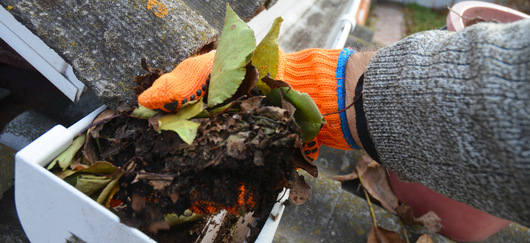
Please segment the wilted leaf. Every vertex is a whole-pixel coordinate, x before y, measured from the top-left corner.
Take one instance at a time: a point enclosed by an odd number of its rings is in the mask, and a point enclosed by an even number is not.
[[[245,113],[249,113],[256,109],[264,98],[264,96],[255,96],[241,101],[240,108],[241,108],[241,112]]]
[[[316,165],[304,155],[302,143],[298,145],[294,145],[298,147],[298,151],[295,152],[292,157],[292,164],[298,168],[302,169],[309,173],[309,174],[315,178],[319,177],[318,176],[318,169]]]
[[[98,161],[98,157],[96,151],[95,145],[90,141],[93,139],[92,136],[88,136],[83,149],[82,152],[83,155],[86,160],[87,161],[91,164],[93,164],[97,162]]]
[[[245,68],[246,71],[245,76],[243,80],[239,86],[236,93],[235,94],[230,100],[239,98],[240,97],[245,95],[249,96],[251,90],[255,88],[258,81],[258,73],[256,67],[252,65],[248,64]]]
[[[250,132],[238,132],[240,133],[230,135],[227,140],[226,147],[226,151],[227,155],[231,156],[238,159],[244,159],[246,158],[245,149],[246,151],[246,146],[245,141],[248,137]]]
[[[257,67],[259,74],[259,80],[257,84],[258,88],[265,94],[267,94],[271,91],[272,87],[268,87],[268,86],[260,80],[268,74],[274,79],[276,78],[279,61],[279,54],[278,41],[277,41],[280,29],[281,24],[283,20],[280,16],[274,20],[274,21],[269,31],[262,41],[258,45],[252,57],[252,63]]]
[[[76,188],[85,194],[89,196],[91,195],[98,190],[106,186],[112,179],[104,176],[100,176],[88,174],[81,174],[83,175],[78,175],[76,185],[75,183],[75,188]]]
[[[131,115],[136,117],[144,119],[148,119],[158,113],[158,112],[147,108],[139,104],[139,107],[134,110]]]
[[[429,232],[435,233],[440,231],[443,227],[441,223],[441,218],[440,218],[432,211],[430,211],[425,214],[418,218],[417,217],[417,222],[421,223],[421,224],[429,230]]]
[[[187,120],[201,113],[203,109],[202,97],[199,101],[193,104],[182,107],[179,112],[162,117],[159,121],[159,127],[158,131],[164,130],[168,130],[176,132],[186,143],[191,144],[195,138],[197,133],[197,130],[200,125],[201,124]]]
[[[53,173],[59,178],[63,179],[67,177],[76,173],[76,171],[72,170],[66,170],[64,171],[60,170]]]
[[[245,22],[241,20],[227,3],[226,11],[225,22],[221,35],[214,61],[211,74],[211,82],[209,87],[208,102],[208,107],[213,107],[222,103],[236,92],[245,75],[245,67],[249,62],[256,45],[253,31],[247,26]]]
[[[391,231],[379,226],[373,226],[369,234],[368,235],[367,243],[406,243],[400,237],[398,233]]]
[[[69,168],[73,170],[78,170],[83,169],[88,167],[88,166],[81,163],[81,158],[79,158],[75,160],[71,163],[70,162]]]
[[[295,183],[290,190],[290,192],[289,196],[291,200],[295,205],[299,205],[303,204],[306,200],[311,200],[312,196],[312,192],[310,186],[305,182],[305,178],[300,175],[299,174]]]
[[[165,115],[162,113],[158,113],[147,120],[151,128],[156,131],[159,131],[159,120]]]
[[[96,201],[102,205],[103,205],[108,208],[109,208],[110,204],[110,201],[116,192],[119,191],[119,180],[124,173],[125,172],[121,172],[113,179],[107,184],[98,197]]]
[[[164,215],[164,218],[167,223],[171,226],[173,226],[184,223],[193,222],[200,219],[204,217],[203,215],[197,214],[194,213],[189,210],[187,210],[182,214],[184,215],[178,215],[174,213]]]
[[[283,88],[274,89],[266,96],[272,104],[276,106],[281,106],[282,97],[289,102],[295,106],[296,110],[294,116],[297,123],[300,127],[302,131],[302,140],[304,143],[308,142],[316,136],[319,132],[322,126],[325,121],[318,108],[315,103],[309,95],[286,87],[281,87]]]
[[[397,215],[400,217],[404,224],[408,225],[412,225],[419,224],[414,216],[413,211],[411,207],[404,204],[400,205],[396,208]]]
[[[48,165],[47,169],[49,170],[55,166],[58,162],[60,168],[64,170],[69,167],[70,164],[74,161],[74,157],[78,151],[82,146],[86,138],[85,134],[78,136],[73,142],[72,145],[61,154]]]
[[[272,78],[268,75],[266,75],[266,76],[260,79],[260,80],[266,84],[271,90],[274,89],[282,87],[288,87],[292,89],[292,88],[289,83],[286,82],[282,80],[276,80]]]
[[[363,155],[358,162],[356,167],[361,168],[365,168],[365,172],[361,174],[363,186],[367,191],[370,195],[380,202],[382,206],[390,212],[396,214],[395,210],[398,206],[398,200],[391,188],[387,179],[386,170],[379,164],[372,159],[367,155]]]
[[[103,161],[99,162],[98,162],[92,165],[87,168],[82,169],[77,171],[77,172],[84,173],[101,174],[108,175],[112,174],[118,170],[118,168],[111,163]]]
[[[416,242],[417,243],[433,243],[433,241],[429,234],[424,234],[420,236]]]
[[[148,184],[152,186],[154,190],[161,190],[172,183],[173,179],[173,177],[167,177],[165,178],[160,178],[152,179],[148,180]]]
[[[432,211],[430,211],[418,218],[415,218],[412,208],[402,203],[396,210],[398,215],[405,224],[410,225],[420,224],[427,228],[430,232],[435,233],[440,231],[444,227],[441,223],[441,218]]]
[[[114,111],[110,109],[106,109],[97,116],[92,123],[97,123],[114,115],[115,115],[115,112]],[[105,122],[103,123],[98,125],[94,127],[93,127],[89,130],[92,137],[94,138],[98,138],[100,137],[99,132],[102,129]]]

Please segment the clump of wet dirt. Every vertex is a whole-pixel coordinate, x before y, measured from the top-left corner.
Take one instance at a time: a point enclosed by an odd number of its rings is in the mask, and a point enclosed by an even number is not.
[[[148,120],[129,116],[132,107],[119,109],[123,113],[116,115],[108,114],[91,129],[91,137],[85,145],[86,156],[92,156],[94,161],[108,161],[121,169],[117,173],[124,173],[119,180],[120,189],[111,200],[111,210],[118,214],[123,223],[138,228],[155,239],[162,241],[168,235],[183,234],[196,239],[201,233],[199,229],[205,224],[205,218],[181,224],[171,228],[174,232],[168,233],[170,226],[164,217],[169,214],[184,215],[190,210],[198,214],[208,215],[217,213],[222,208],[235,215],[242,215],[253,211],[254,217],[259,218],[268,213],[281,189],[291,187],[297,183],[299,177],[296,171],[298,161],[303,160],[302,149],[301,132],[293,117],[294,109],[290,107],[277,107],[269,105],[264,96],[258,96],[239,102],[237,112],[224,112],[209,118],[200,118],[192,120],[201,123],[195,139],[190,145],[183,141],[176,132],[168,131],[157,132],[157,120],[162,114],[156,115]],[[229,233],[224,232],[224,241],[230,241]]]

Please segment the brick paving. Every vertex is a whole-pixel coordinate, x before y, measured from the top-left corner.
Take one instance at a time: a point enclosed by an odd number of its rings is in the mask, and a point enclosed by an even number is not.
[[[377,16],[377,21],[375,25],[375,30],[373,38],[373,41],[379,43],[383,45],[389,45],[394,43],[402,39],[405,35],[404,17],[403,10],[403,5],[399,3],[383,1],[377,1],[372,11],[373,14]]]

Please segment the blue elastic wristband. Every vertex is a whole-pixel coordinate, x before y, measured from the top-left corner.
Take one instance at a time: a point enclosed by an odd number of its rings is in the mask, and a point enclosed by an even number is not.
[[[354,52],[353,50],[348,48],[344,48],[341,52],[337,64],[336,75],[337,83],[338,111],[345,109],[346,105],[345,76],[346,66],[348,59]],[[341,129],[342,129],[343,136],[351,149],[361,149],[356,143],[353,137],[349,128],[347,118],[346,112],[345,110],[339,113]]]

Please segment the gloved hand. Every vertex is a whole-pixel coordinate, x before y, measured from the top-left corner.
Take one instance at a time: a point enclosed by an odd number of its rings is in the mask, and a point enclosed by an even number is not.
[[[336,112],[345,108],[350,102],[345,102],[345,87],[344,83],[345,69],[348,58],[354,51],[350,49],[336,49],[332,50],[324,49],[308,49],[288,54],[280,50],[278,71],[276,79],[288,82],[295,90],[309,94],[316,104],[322,114]],[[189,58],[180,63],[172,72],[165,74],[155,81],[152,86],[139,96],[138,100],[140,104],[150,109],[159,109],[169,112],[177,111],[184,103],[200,98],[206,94],[209,83],[209,75],[212,69],[215,52],[211,52],[206,54]],[[360,148],[354,141],[347,123],[346,112],[342,112],[325,116],[326,121],[317,137],[304,145],[304,152],[306,156],[313,160],[318,156],[319,148],[323,144],[336,148],[346,150]]]

